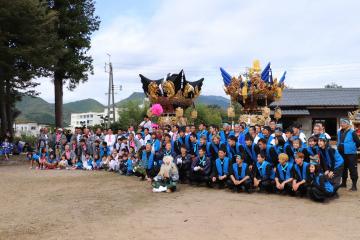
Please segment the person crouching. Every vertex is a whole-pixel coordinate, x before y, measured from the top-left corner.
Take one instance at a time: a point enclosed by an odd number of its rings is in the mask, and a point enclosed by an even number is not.
[[[282,194],[288,194],[292,195],[294,194],[292,190],[293,172],[293,165],[290,161],[289,163],[289,158],[287,154],[283,153],[282,153],[278,155],[278,160],[279,162],[276,168],[276,174],[275,181],[276,191]]]
[[[237,192],[244,191],[249,193],[249,190],[251,186],[252,182],[250,176],[250,172],[249,167],[244,161],[243,163],[243,159],[241,155],[236,155],[236,162],[232,164],[232,166],[230,169],[230,178],[227,182],[229,188]]]
[[[152,184],[153,188],[153,192],[172,192],[176,190],[176,186],[178,179],[179,181],[179,176],[178,171],[176,166],[173,162],[173,157],[171,156],[166,156],[163,158],[163,162],[160,168],[160,170],[158,174],[154,179],[153,183]]]

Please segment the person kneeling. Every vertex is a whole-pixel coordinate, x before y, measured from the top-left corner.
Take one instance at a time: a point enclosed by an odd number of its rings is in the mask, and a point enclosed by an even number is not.
[[[210,160],[211,159],[206,156],[206,146],[202,146],[199,150],[199,156],[195,158],[196,159],[192,162],[190,174],[190,184],[196,183],[194,184],[199,185],[203,182],[204,182],[208,185],[210,181],[211,164]]]
[[[254,182],[254,186],[255,188],[259,187],[261,191],[265,191],[269,193],[273,192],[274,190],[275,181],[274,180],[274,176],[275,174],[271,165],[269,162],[265,161],[265,156],[262,152],[257,155],[257,160],[255,172]]]
[[[153,188],[153,192],[172,192],[176,190],[176,184],[179,179],[179,176],[178,171],[176,166],[173,162],[173,157],[171,156],[165,156],[163,159],[163,163],[157,176],[155,178],[154,176],[154,181],[152,184]]]
[[[287,154],[283,153],[280,153],[278,159],[279,157],[279,162],[276,169],[276,175],[275,180],[276,186],[276,190],[281,193],[293,194],[292,188],[293,174],[293,164],[288,162],[289,158]]]
[[[215,166],[213,166],[213,171],[211,180],[211,185],[216,184],[218,184],[219,188],[223,188],[228,179],[229,173],[229,169],[230,161],[228,157],[226,157],[226,150],[223,146],[218,152],[218,156],[219,156],[215,161]]]
[[[330,181],[327,175],[324,174],[319,171],[319,166],[317,162],[311,162],[309,167],[310,175],[310,182],[311,186],[309,189],[309,194],[310,196],[314,201],[321,202],[325,201],[328,198],[333,197],[336,193],[335,189],[333,185]]]
[[[249,190],[251,186],[250,170],[247,164],[243,162],[243,158],[239,155],[236,155],[236,162],[232,164],[232,168],[230,170],[230,178],[227,183],[228,183],[228,187],[233,190],[238,192],[243,191],[245,191],[249,193]]]

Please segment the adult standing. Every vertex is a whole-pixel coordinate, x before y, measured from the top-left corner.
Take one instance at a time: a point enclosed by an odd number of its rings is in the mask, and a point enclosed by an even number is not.
[[[337,132],[338,139],[337,144],[339,153],[341,154],[344,160],[344,169],[342,177],[342,182],[341,187],[346,187],[346,183],[348,175],[348,170],[349,170],[352,183],[351,191],[357,191],[357,182],[358,178],[357,165],[357,160],[356,156],[357,150],[360,146],[360,142],[359,138],[356,133],[351,127],[349,120],[344,118],[340,120],[340,125],[341,129]]]
[[[105,134],[105,139],[103,140],[107,143],[108,149],[109,147],[110,152],[112,152],[114,144],[116,143],[116,136],[113,134],[112,129],[108,129],[106,136]]]

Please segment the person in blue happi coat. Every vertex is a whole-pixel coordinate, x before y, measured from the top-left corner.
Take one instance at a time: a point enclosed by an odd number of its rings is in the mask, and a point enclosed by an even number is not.
[[[336,190],[333,185],[330,181],[327,175],[320,171],[320,167],[318,163],[316,162],[311,161],[309,165],[309,185],[310,183],[309,192],[310,198],[314,200],[315,201],[322,202],[329,198],[334,197],[332,196],[336,195]]]
[[[229,178],[229,173],[231,162],[231,160],[227,157],[226,156],[226,147],[223,147],[219,149],[218,154],[219,157],[215,160],[215,164],[212,168],[211,182],[211,186],[218,185],[219,188],[222,188],[226,186],[226,183]]]
[[[302,152],[298,152],[295,156],[295,161],[293,170],[293,174],[294,178],[292,184],[292,188],[295,194],[299,194],[301,196],[305,196],[307,193],[309,185],[308,183],[309,179],[309,163],[304,161],[304,155]]]
[[[280,193],[293,195],[291,194],[293,194],[292,186],[293,176],[293,164],[287,160],[289,160],[289,159],[288,155],[284,153],[280,153],[278,157],[279,158],[279,162],[276,167],[276,172],[275,181],[276,191]]]
[[[245,163],[243,157],[240,155],[235,155],[236,162],[232,164],[230,170],[229,169],[230,174],[230,178],[227,182],[229,188],[233,190],[238,192],[242,191],[247,192],[249,193],[250,187],[251,189],[252,182],[250,174],[249,166]]]
[[[266,157],[264,153],[260,152],[257,156],[256,170],[254,178],[254,186],[255,188],[259,187],[260,191],[265,191],[269,193],[270,193],[274,192],[275,182],[275,173],[272,166],[269,162],[266,161]]]
[[[198,156],[193,160],[191,164],[190,179],[190,184],[194,184],[199,185],[202,183],[206,183],[208,185],[210,184],[211,164],[210,158],[206,155],[206,148],[207,147],[203,146],[199,149],[199,156]]]
[[[320,161],[320,165],[325,176],[326,175],[330,180],[330,181],[334,186],[337,191],[338,186],[339,187],[340,187],[343,170],[344,166],[344,162],[343,158],[338,151],[338,150],[333,148],[329,145],[328,140],[325,136],[326,135],[320,135],[318,142],[319,150]]]

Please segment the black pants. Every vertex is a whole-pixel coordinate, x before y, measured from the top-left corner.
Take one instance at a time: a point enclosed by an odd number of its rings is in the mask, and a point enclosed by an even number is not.
[[[190,166],[186,165],[178,165],[179,177],[179,181],[180,183],[184,183],[188,182],[188,181],[190,177]]]
[[[342,166],[340,167],[339,168],[334,170],[334,174],[333,178],[329,179],[329,180],[334,187],[334,188],[338,189],[341,183],[341,180],[343,175],[343,171],[344,167]]]
[[[334,195],[333,193],[329,193],[324,190],[319,188],[320,187],[313,186],[311,187],[309,187],[309,192],[310,198],[314,200],[315,201],[319,202],[323,202],[326,198],[332,197]]]
[[[260,184],[259,185],[260,191],[265,191],[269,193],[270,193],[274,192],[275,182],[274,180],[269,179],[267,180],[261,180]]]
[[[189,178],[192,183],[196,183],[199,184],[204,183],[209,184],[210,180],[210,177],[204,173],[200,171],[191,171],[189,174]]]
[[[227,184],[228,188],[238,192],[242,190],[248,192],[251,187],[252,183],[251,179],[247,179],[247,180],[238,185],[237,184],[236,186],[230,178],[227,182]]]
[[[285,184],[284,189],[280,190],[277,188],[276,187],[276,183],[275,186],[275,191],[279,193],[285,194],[294,195],[294,191],[292,189],[292,182],[289,182]]]
[[[228,180],[228,177],[227,177],[222,180],[221,180],[217,177],[216,176],[216,180],[214,183],[212,180],[212,176],[210,180],[210,187],[214,187],[216,186],[221,189],[227,186],[226,185],[226,184]]]
[[[300,194],[298,195],[303,196],[307,195],[308,192],[310,187],[307,183],[304,183],[300,185],[298,189],[295,193],[296,194]]]
[[[341,153],[342,158],[343,156],[344,162],[344,167],[342,177],[342,181],[346,183],[348,176],[348,170],[350,173],[350,177],[352,181],[356,183],[358,179],[357,162],[357,158],[356,154],[347,154]]]

